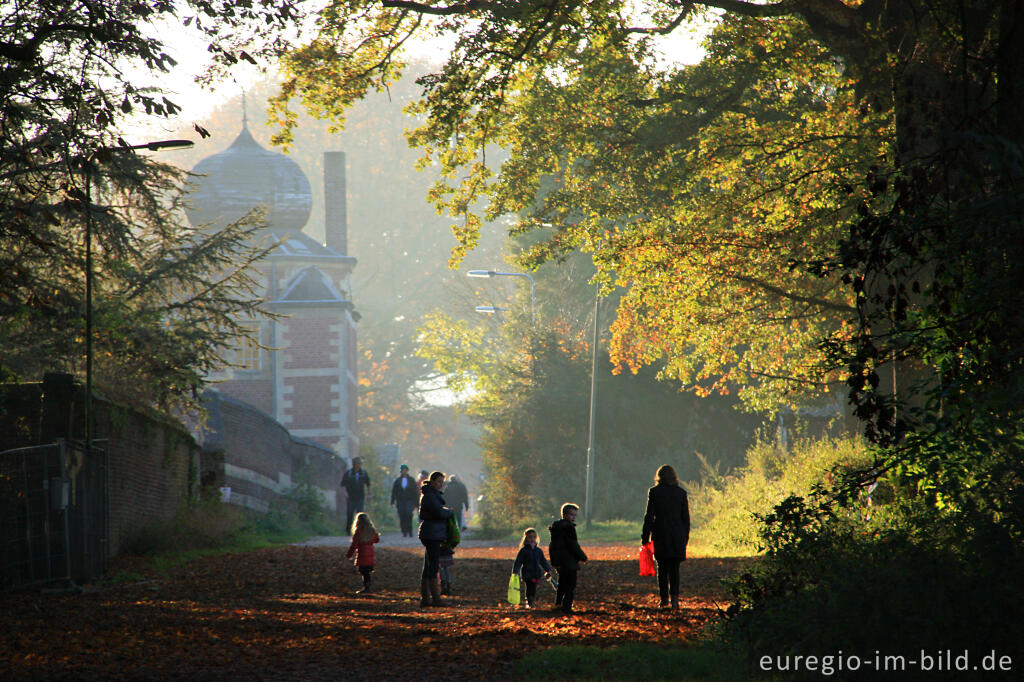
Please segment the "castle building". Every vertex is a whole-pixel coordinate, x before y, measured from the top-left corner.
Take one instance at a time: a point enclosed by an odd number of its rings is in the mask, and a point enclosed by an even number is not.
[[[352,299],[351,274],[357,260],[347,254],[345,159],[344,152],[324,152],[324,244],[302,231],[310,222],[312,195],[308,178],[291,158],[258,145],[244,122],[240,134],[226,150],[201,160],[192,171],[197,174],[186,215],[194,226],[222,226],[240,218],[256,207],[264,207],[266,224],[257,237],[277,246],[256,266],[265,307],[281,318],[242,321],[250,329],[251,337],[242,339],[229,358],[231,367],[208,378],[218,392],[254,406],[280,423],[294,436],[323,445],[347,460],[358,454],[357,409],[357,316]]]

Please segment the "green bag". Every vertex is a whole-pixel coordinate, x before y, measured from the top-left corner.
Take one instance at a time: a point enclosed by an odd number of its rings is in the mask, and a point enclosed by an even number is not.
[[[521,604],[521,583],[519,574],[513,573],[509,579],[507,600],[510,604],[517,605]]]
[[[457,547],[461,540],[461,531],[456,517],[453,515],[447,519],[446,535],[446,539],[444,543],[448,548],[453,550]]]

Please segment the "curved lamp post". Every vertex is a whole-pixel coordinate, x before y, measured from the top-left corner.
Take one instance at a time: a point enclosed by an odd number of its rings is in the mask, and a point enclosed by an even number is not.
[[[190,147],[194,144],[191,140],[177,139],[173,140],[158,141],[135,145],[122,145],[96,148],[85,160],[84,176],[86,207],[85,234],[85,316],[86,394],[83,408],[85,424],[85,444],[87,453],[91,451],[93,431],[92,426],[92,369],[93,365],[92,330],[92,291],[93,275],[92,252],[92,204],[91,200],[92,164],[98,154],[146,149],[152,151]]]
[[[502,272],[491,270],[472,270],[467,273],[467,276],[472,277],[491,278],[497,276],[503,276],[522,277],[529,280],[531,288],[531,308],[532,322],[535,326],[536,320],[536,313],[535,282],[532,276],[527,273]],[[480,309],[488,306],[477,306],[478,312],[495,312],[493,311],[481,311]]]

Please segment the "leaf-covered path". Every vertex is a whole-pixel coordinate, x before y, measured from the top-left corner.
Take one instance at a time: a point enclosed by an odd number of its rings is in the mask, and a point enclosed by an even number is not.
[[[503,601],[516,547],[469,541],[456,552],[453,594],[444,608],[420,608],[418,590],[422,551],[417,542],[389,534],[380,546],[373,594],[355,595],[362,583],[339,541],[204,558],[159,575],[121,584],[101,583],[80,594],[0,594],[0,679],[158,679],[251,680],[508,679],[516,660],[543,647],[572,644],[607,646],[636,641],[659,642],[691,638],[725,600],[718,580],[742,567],[742,559],[693,558],[683,564],[682,608],[677,615],[656,610],[655,579],[638,577],[635,545],[584,546],[592,560],[581,570],[577,595],[578,614],[569,616],[551,610],[552,590],[541,584],[539,608],[527,611]],[[123,562],[113,569],[137,570]]]

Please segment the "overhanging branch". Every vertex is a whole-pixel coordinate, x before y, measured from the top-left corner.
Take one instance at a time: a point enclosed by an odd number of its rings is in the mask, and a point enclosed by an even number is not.
[[[682,23],[689,11],[689,7],[686,7],[675,19],[665,26],[661,27],[645,28],[626,28],[626,33],[632,33],[654,35],[666,35],[672,32]]]
[[[851,313],[856,312],[856,308],[846,304],[822,298],[801,295],[752,277],[733,273],[729,273],[729,277],[742,282],[753,285],[787,299],[810,304],[816,306],[845,313]]]
[[[747,16],[761,18],[785,16],[799,13],[803,3],[792,0],[783,0],[777,3],[759,4],[742,0],[709,0],[695,3],[710,7]]]

